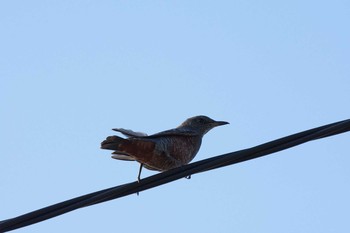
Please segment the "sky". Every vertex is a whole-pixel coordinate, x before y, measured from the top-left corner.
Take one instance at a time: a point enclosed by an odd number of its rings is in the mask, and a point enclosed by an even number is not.
[[[202,146],[194,161],[250,147],[311,128],[350,118],[349,102],[350,98],[350,2],[345,0],[323,1],[255,1],[66,1],[14,1],[0,1],[0,111],[1,115],[0,198],[0,220],[13,217],[84,194],[135,181],[139,164],[110,159],[110,151],[100,150],[100,142],[110,135],[116,134],[110,129],[120,127],[151,134],[178,126],[187,118],[197,115],[206,115],[216,120],[227,120],[231,124],[213,129],[204,137]],[[233,232],[261,233],[328,232],[349,232],[350,186],[349,132],[305,144],[261,158],[193,176],[190,180],[183,179],[146,191],[101,204],[81,209],[17,230],[17,232]],[[141,176],[146,177],[157,173],[144,170]]]

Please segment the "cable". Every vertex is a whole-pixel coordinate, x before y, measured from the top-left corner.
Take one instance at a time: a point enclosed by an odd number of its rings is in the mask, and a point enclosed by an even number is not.
[[[0,232],[10,231],[46,220],[80,208],[108,201],[159,186],[197,173],[204,172],[264,156],[270,154],[293,147],[309,141],[323,138],[350,131],[350,119],[326,125],[308,130],[285,137],[269,142],[250,148],[217,156],[206,159],[164,172],[143,179],[138,183],[137,181],[117,186],[88,194],[65,201],[6,220],[0,221]]]

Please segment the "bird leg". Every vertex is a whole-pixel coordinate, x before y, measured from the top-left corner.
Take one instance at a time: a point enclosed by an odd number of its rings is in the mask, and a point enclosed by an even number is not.
[[[137,179],[138,179],[138,183],[140,183],[141,172],[142,170],[143,165],[141,162],[140,165],[138,176]]]
[[[138,172],[138,177],[137,178],[139,184],[140,182],[141,173],[142,169],[143,165],[144,164],[140,163],[139,174]],[[137,192],[137,196],[139,196],[139,192]]]

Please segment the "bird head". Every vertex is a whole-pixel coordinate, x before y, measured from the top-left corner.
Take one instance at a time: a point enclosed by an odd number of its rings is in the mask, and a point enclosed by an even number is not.
[[[202,116],[198,116],[192,117],[183,122],[179,127],[187,127],[200,132],[200,133],[204,135],[205,134],[210,130],[215,127],[223,125],[229,124],[228,122],[224,121],[216,121],[206,116],[200,115]]]

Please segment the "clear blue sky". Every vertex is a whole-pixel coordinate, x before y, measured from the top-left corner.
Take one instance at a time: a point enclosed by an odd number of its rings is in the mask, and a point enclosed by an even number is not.
[[[207,134],[195,161],[224,153],[246,148],[313,127],[349,118],[350,84],[350,1],[80,1],[0,1],[0,62],[1,144],[0,169],[1,184],[0,219],[9,218],[84,194],[136,180],[138,164],[112,160],[109,151],[99,150],[100,142],[107,136],[113,134],[110,128],[121,127],[152,133],[175,127],[188,117],[203,114],[218,120],[226,120],[232,124],[215,129]],[[350,186],[350,133],[309,143],[256,160],[193,176],[191,180],[183,179],[157,188],[109,202],[75,211],[22,229],[17,232],[228,232],[263,233],[326,232],[349,232]],[[144,170],[143,177],[156,173]]]

